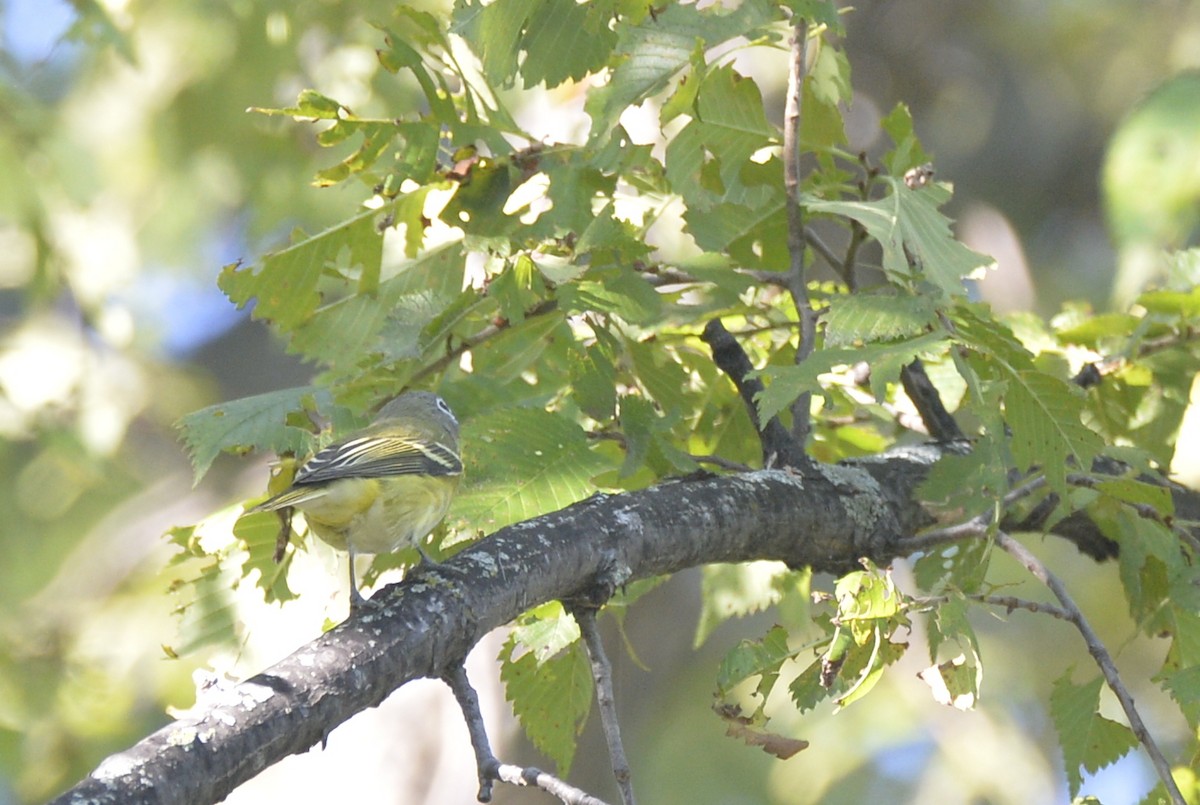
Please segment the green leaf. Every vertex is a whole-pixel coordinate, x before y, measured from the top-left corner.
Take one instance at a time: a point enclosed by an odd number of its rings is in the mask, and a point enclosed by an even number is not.
[[[653,324],[659,317],[663,303],[657,291],[642,278],[630,269],[615,269],[603,272],[589,272],[587,280],[582,280],[559,288],[558,298],[565,311],[582,313],[587,312],[613,313],[631,324]]]
[[[244,577],[249,577],[253,572],[257,572],[256,585],[263,590],[266,603],[285,602],[298,597],[287,584],[287,576],[294,554],[294,550],[287,551],[280,562],[273,561],[277,540],[281,527],[281,521],[274,513],[262,512],[240,517],[232,532],[241,542],[247,554],[242,571]]]
[[[1097,710],[1103,678],[1099,676],[1084,685],[1075,685],[1070,681],[1071,669],[1055,681],[1050,700],[1050,714],[1059,735],[1071,796],[1078,794],[1082,782],[1081,767],[1091,774],[1116,761],[1138,745],[1137,739],[1128,727],[1100,716]]]
[[[719,5],[700,8],[693,4],[667,4],[663,10],[644,17],[634,26],[618,26],[617,63],[607,86],[590,92],[584,109],[592,118],[591,138],[594,144],[612,132],[619,117],[626,108],[636,105],[664,89],[672,77],[689,64],[694,50],[700,47],[711,48],[736,37],[745,36],[778,18],[778,8],[764,0],[746,0],[730,11]]]
[[[779,626],[773,626],[761,640],[743,640],[725,655],[718,670],[717,683],[717,695],[723,697],[731,695],[736,687],[755,676],[761,677],[755,692],[760,696],[759,708],[760,712],[777,680],[783,664],[795,656],[795,652],[789,647],[787,631]]]
[[[626,458],[619,475],[623,481],[644,467],[648,467],[658,477],[674,474],[693,472],[697,469],[696,462],[674,445],[670,430],[671,422],[678,418],[678,414],[664,415],[659,413],[652,402],[636,394],[627,394],[619,397],[619,416],[622,433],[626,436]]]
[[[914,576],[920,588],[932,594],[939,595],[952,590],[967,593],[977,592],[983,584],[990,562],[992,543],[987,539],[966,540],[938,548],[914,561]],[[973,484],[1006,484],[1002,466],[999,472],[994,472],[972,453],[968,456],[946,456],[941,459],[923,486],[921,494],[927,489],[932,493],[967,488],[969,496],[981,498],[986,503],[988,497],[998,497],[1001,488],[978,487]],[[967,461],[964,469],[959,458]]]
[[[562,508],[595,492],[590,478],[608,467],[607,461],[590,450],[585,432],[578,425],[560,415],[539,409],[500,409],[471,419],[463,423],[462,438],[466,481],[452,507],[452,518],[464,521],[472,528],[490,531],[508,524]]]
[[[501,651],[501,679],[505,686],[506,696],[531,743],[555,762],[559,777],[567,777],[572,764],[576,747],[576,739],[590,711],[593,685],[589,662],[578,640],[563,652],[540,662],[532,651],[513,659],[518,647],[515,638],[511,636]]]
[[[1012,451],[1018,467],[1027,471],[1038,466],[1044,472],[1051,488],[1063,495],[1067,493],[1066,475],[1071,469],[1088,468],[1103,446],[1101,438],[1081,422],[1083,399],[1078,389],[1061,379],[1036,371],[1019,371],[1012,375],[1005,398],[1005,417],[1012,429]]]
[[[815,352],[799,366],[769,366],[760,373],[771,381],[757,399],[760,421],[765,421],[787,407],[803,392],[820,390],[819,376],[841,366],[851,366],[863,360],[874,367],[886,363],[898,367],[923,354],[939,350],[948,338],[944,332],[934,332],[910,339],[851,348],[822,349]],[[895,377],[888,377],[887,373],[880,371],[872,375],[872,387],[879,399],[885,398],[885,383]]]
[[[825,316],[826,330],[825,346],[829,348],[914,337],[930,330],[937,324],[935,303],[929,297],[905,294],[889,294],[858,293],[832,297]]]
[[[521,649],[532,653],[539,663],[547,661],[578,640],[581,633],[578,625],[573,616],[565,610],[561,602],[552,601],[528,611],[519,617],[510,634],[510,640]]]
[[[983,678],[983,668],[976,635],[967,617],[966,601],[956,597],[938,605],[928,620],[928,639],[932,666],[921,673],[921,677],[932,688],[936,701],[964,710],[972,709],[978,700]],[[945,646],[951,646],[954,655],[948,662],[938,663],[939,657],[947,653]]]
[[[1104,495],[1126,503],[1149,506],[1164,518],[1174,515],[1174,500],[1168,487],[1145,482],[1133,478],[1099,479],[1095,488]]]
[[[909,169],[929,163],[929,157],[922,148],[916,136],[913,122],[909,108],[904,103],[898,103],[893,109],[881,122],[881,126],[893,141],[895,147],[884,157],[884,164],[892,176],[903,176]]]
[[[573,392],[572,399],[585,414],[600,422],[605,422],[613,417],[617,400],[616,383],[616,368],[612,357],[600,342],[589,346],[575,356],[571,364],[570,386]]]
[[[782,595],[778,582],[779,576],[792,573],[782,562],[761,561],[738,564],[713,564],[702,567],[701,610],[693,643],[695,648],[700,647],[718,626],[730,618],[747,616],[763,610],[777,603]]]
[[[728,64],[709,71],[699,88],[694,119],[671,141],[666,154],[666,174],[673,187],[689,202],[689,207],[708,208],[718,199],[733,193],[745,194],[746,190],[742,177],[743,170],[754,153],[777,137],[777,132],[767,119],[759,90],[753,81],[740,75]],[[706,188],[701,179],[709,154],[720,178],[720,187]],[[778,185],[783,177],[779,174],[774,183]]]
[[[603,68],[617,42],[617,34],[608,24],[612,14],[610,4],[603,2],[578,3],[573,0],[545,0],[530,18],[522,43],[526,57],[520,68],[524,86],[528,88],[544,82],[547,88],[552,88],[569,79],[577,81]]]
[[[204,476],[216,456],[223,451],[242,453],[252,449],[268,450],[278,453],[304,454],[310,450],[313,442],[313,431],[288,424],[288,416],[297,410],[311,414],[331,406],[331,396],[327,390],[309,386],[276,391],[211,406],[184,416],[177,424],[192,460],[196,483]]]
[[[803,196],[802,203],[808,211],[847,217],[860,222],[883,249],[883,268],[893,282],[905,289],[914,288],[921,279],[927,279],[949,297],[965,296],[964,277],[993,262],[992,258],[973,251],[954,238],[947,218],[937,209],[949,199],[949,193],[935,184],[915,191],[910,189],[898,177],[886,177],[892,193],[877,201],[827,201],[808,194]]]
[[[305,238],[285,249],[268,255],[257,269],[243,268],[238,264],[226,265],[218,279],[219,287],[241,308],[252,299],[257,300],[253,313],[253,318],[271,320],[285,333],[294,329],[311,316],[321,300],[316,288],[322,274],[341,260],[347,269],[359,267],[364,274],[373,272],[377,277],[382,257],[382,238],[376,227],[376,218],[383,213],[370,209],[313,237]]]

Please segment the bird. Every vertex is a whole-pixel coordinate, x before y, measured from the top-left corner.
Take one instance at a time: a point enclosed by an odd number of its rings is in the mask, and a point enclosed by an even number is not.
[[[355,555],[392,552],[412,544],[427,562],[433,563],[419,543],[442,521],[456,492],[463,470],[459,449],[459,424],[445,399],[429,391],[409,391],[387,403],[368,427],[318,451],[299,468],[289,488],[248,510],[254,512],[299,509],[313,534],[332,546],[349,553],[350,601],[352,610],[367,604],[358,588],[354,564]]]

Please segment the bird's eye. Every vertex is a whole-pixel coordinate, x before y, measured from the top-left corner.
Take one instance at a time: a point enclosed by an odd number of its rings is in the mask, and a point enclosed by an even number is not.
[[[457,421],[455,418],[453,413],[444,399],[439,396],[436,400],[436,404],[439,409]]]

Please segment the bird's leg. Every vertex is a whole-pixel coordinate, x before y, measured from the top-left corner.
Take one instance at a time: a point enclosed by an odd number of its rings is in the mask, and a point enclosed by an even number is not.
[[[367,605],[367,601],[361,594],[357,586],[355,570],[355,551],[352,543],[348,542],[347,546],[348,552],[349,575],[350,585],[350,607],[352,611],[363,608]]]

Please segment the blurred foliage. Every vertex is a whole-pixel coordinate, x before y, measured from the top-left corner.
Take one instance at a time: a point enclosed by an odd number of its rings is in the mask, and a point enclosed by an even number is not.
[[[1064,492],[1063,460],[1085,461],[1107,445],[1135,467],[1169,467],[1197,358],[1187,338],[1197,311],[1195,254],[1163,260],[1160,247],[1189,245],[1187,220],[1178,241],[1152,243],[1147,275],[1161,278],[1133,307],[1102,316],[1073,304],[1046,323],[1028,316],[1002,320],[964,296],[960,279],[989,260],[954,240],[943,212],[985,202],[1008,214],[1044,286],[1043,313],[1066,295],[1105,299],[1115,259],[1104,243],[1094,186],[1108,134],[1143,93],[1188,66],[1200,11],[1173,3],[874,4],[837,17],[827,3],[796,3],[819,18],[804,95],[805,199],[815,230],[841,251],[863,227],[863,293],[848,294],[815,256],[827,326],[813,360],[795,367],[791,303],[757,273],[787,268],[778,146],[786,31],[775,3],[753,0],[724,8],[608,0],[437,4],[244,2],[222,3],[50,4],[34,26],[19,2],[2,5],[8,47],[0,59],[0,317],[0,464],[7,476],[0,541],[13,558],[0,572],[0,770],[19,801],[39,801],[163,721],[163,705],[187,705],[193,667],[253,661],[245,599],[290,599],[289,566],[270,567],[266,530],[223,505],[250,493],[222,451],[307,451],[407,384],[438,385],[464,421],[469,479],[442,547],[606,488],[630,489],[693,470],[705,455],[753,465],[759,457],[749,418],[695,336],[708,317],[724,316],[771,382],[762,407],[781,411],[805,389],[820,395],[813,454],[830,461],[921,437],[905,431],[898,368],[919,354],[979,444],[971,457],[943,463],[925,491],[941,510],[973,513],[996,505],[1008,487],[1003,468],[1046,465],[1051,485]],[[762,801],[796,801],[797,773],[810,800],[859,801],[897,775],[914,801],[944,801],[946,789],[1022,803],[1030,790],[1006,771],[999,789],[982,754],[959,766],[961,746],[932,744],[929,708],[889,667],[910,662],[909,629],[928,630],[929,684],[957,705],[983,697],[973,745],[1004,746],[1004,756],[1044,758],[1048,739],[988,708],[1001,700],[1059,726],[1071,788],[1128,747],[1085,683],[1060,675],[1085,652],[975,616],[971,595],[1018,582],[1012,567],[966,550],[925,557],[911,585],[871,567],[829,585],[809,610],[809,579],[760,567],[706,569],[698,642],[735,647],[699,683],[752,717],[754,730],[806,736],[814,746],[786,764],[760,766],[740,744],[715,743],[712,770],[738,755]],[[1169,511],[1126,481],[1067,495],[1107,525],[1123,550],[1119,569],[1083,603],[1097,609],[1113,643],[1171,644],[1161,667],[1135,666],[1140,694],[1161,684],[1195,729],[1190,567],[1155,522],[1130,515],[1130,503]],[[510,697],[536,744],[567,767],[590,699],[570,625],[552,606],[526,615],[504,650]],[[700,701],[662,695],[645,730],[638,784],[710,798],[716,784],[704,771],[668,783],[669,753]],[[1165,165],[1171,197],[1109,181],[1107,203],[1115,224],[1191,197],[1190,173]],[[1185,75],[1132,113],[1109,154],[1115,166],[1127,142],[1156,158],[1155,102],[1189,85]],[[284,358],[222,300],[217,284],[318,372]],[[1067,382],[1084,362],[1113,357],[1103,383],[1082,394]],[[902,177],[929,156],[955,185],[908,186]],[[896,775],[887,758],[898,747],[917,748],[918,762]],[[183,415],[191,469],[173,446],[170,425]],[[563,702],[573,717],[548,730],[545,704]],[[41,53],[14,39],[54,24]],[[178,637],[161,593],[169,587],[183,616]],[[692,658],[654,673],[687,681]],[[1059,553],[1065,574],[1100,574]],[[760,633],[727,638],[737,616]],[[865,387],[850,369],[863,359],[874,369]],[[703,704],[701,725],[725,727]],[[585,79],[612,64],[603,86]],[[204,481],[187,497],[192,468]]]

